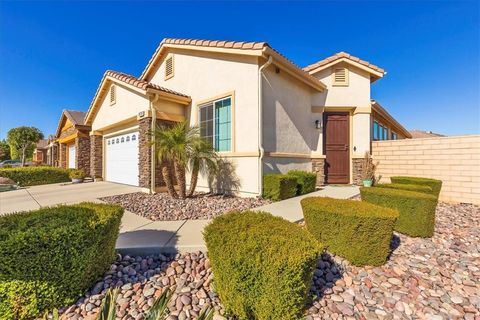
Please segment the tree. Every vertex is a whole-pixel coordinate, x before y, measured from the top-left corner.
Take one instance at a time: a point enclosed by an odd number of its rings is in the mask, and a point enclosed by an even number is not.
[[[7,133],[7,141],[11,149],[16,151],[20,155],[23,167],[25,165],[26,159],[32,153],[36,143],[44,137],[43,133],[38,129],[34,127],[30,127],[22,126],[23,127],[11,128]]]
[[[0,161],[8,160],[11,159],[10,154],[10,148],[6,140],[0,140]]]
[[[173,197],[186,198],[186,171],[189,164],[192,166],[192,175],[190,189],[188,195],[192,196],[195,189],[199,171],[204,170],[209,170],[214,168],[216,154],[212,146],[204,139],[199,136],[199,127],[190,127],[185,121],[171,126],[158,126],[154,132],[158,160],[160,161],[162,175],[169,193]],[[176,179],[178,186],[178,195],[174,188],[173,179],[171,168],[169,164],[173,164]]]

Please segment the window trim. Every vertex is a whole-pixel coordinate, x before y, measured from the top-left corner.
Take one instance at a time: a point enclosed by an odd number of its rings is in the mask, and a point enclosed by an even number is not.
[[[215,102],[220,101],[227,98],[231,98],[231,104],[230,109],[231,117],[230,122],[231,120],[231,132],[230,136],[231,138],[230,151],[217,151],[217,153],[222,154],[228,154],[236,151],[236,147],[235,124],[236,123],[235,118],[235,91],[230,91],[225,93],[215,96],[196,102],[196,125],[199,126],[200,124],[200,108],[208,104],[212,103],[214,107]],[[215,120],[215,113],[213,116],[213,120]],[[214,129],[215,131],[215,126]]]
[[[337,67],[333,66],[332,69],[332,86],[336,86],[345,87],[349,86],[349,69],[345,66],[339,66]],[[341,69],[345,70],[345,81],[343,82],[337,82],[336,80],[335,73],[336,75],[336,70],[341,70]]]

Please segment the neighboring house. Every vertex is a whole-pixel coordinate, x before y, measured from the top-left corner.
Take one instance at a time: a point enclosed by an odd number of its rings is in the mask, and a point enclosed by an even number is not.
[[[443,137],[445,137],[445,135],[440,134],[432,132],[432,131],[413,130],[412,130],[410,131],[409,131],[413,139],[424,138]]]
[[[37,143],[33,152],[32,162],[37,165],[46,164],[47,162],[47,144],[48,144],[47,140],[43,139],[42,139],[37,142]]]
[[[75,168],[84,170],[87,174],[90,170],[90,140],[89,133],[91,129],[90,126],[84,124],[85,112],[70,110],[63,110],[62,114],[59,121],[55,136],[56,138],[55,142],[51,141],[50,146],[51,163],[56,163],[56,166],[64,168]]]
[[[52,134],[48,136],[46,150],[47,148],[47,157],[46,164],[53,167],[58,167],[58,144],[56,143],[56,139],[55,135]]]
[[[262,189],[262,175],[296,169],[317,172],[317,185],[328,183],[359,183],[361,173],[361,160],[374,139],[394,139],[411,138],[410,134],[379,104],[371,99],[370,90],[371,83],[383,77],[385,73],[383,69],[345,53],[340,53],[302,69],[287,59],[264,42],[241,42],[165,39],[161,43],[139,78],[114,71],[107,71],[102,79],[85,118],[85,124],[91,127],[91,175],[110,181],[140,186],[145,191],[154,192],[164,186],[156,159],[153,155],[152,139],[148,132],[158,123],[169,123],[187,120],[189,124],[200,126],[202,136],[210,140],[220,155],[233,163],[242,195],[259,195]],[[199,189],[208,189],[209,183],[204,176],[199,182]]]

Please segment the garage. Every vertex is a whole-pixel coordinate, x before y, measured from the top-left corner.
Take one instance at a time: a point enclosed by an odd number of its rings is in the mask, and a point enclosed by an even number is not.
[[[73,144],[68,147],[68,168],[76,168],[75,162],[76,156],[76,149],[75,144]]]
[[[139,136],[138,131],[112,136],[105,139],[105,177],[106,181],[119,183],[136,186],[139,186],[139,159],[138,142]]]

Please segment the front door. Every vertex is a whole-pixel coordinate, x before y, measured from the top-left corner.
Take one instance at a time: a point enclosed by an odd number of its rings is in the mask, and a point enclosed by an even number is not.
[[[331,183],[348,184],[350,180],[349,174],[350,170],[349,141],[349,114],[344,112],[331,112],[327,113],[324,113],[324,148],[326,154],[325,173],[326,183]]]

